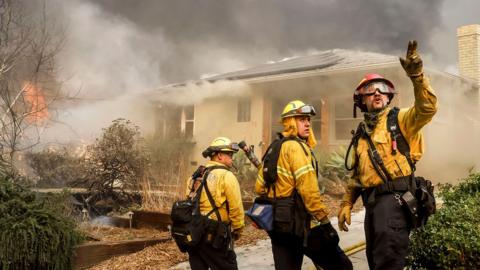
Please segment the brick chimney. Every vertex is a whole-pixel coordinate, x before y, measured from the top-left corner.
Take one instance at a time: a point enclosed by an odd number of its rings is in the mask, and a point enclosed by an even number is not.
[[[473,79],[480,87],[480,25],[476,24],[459,27],[457,30],[458,48],[458,67],[460,75],[467,78]]]

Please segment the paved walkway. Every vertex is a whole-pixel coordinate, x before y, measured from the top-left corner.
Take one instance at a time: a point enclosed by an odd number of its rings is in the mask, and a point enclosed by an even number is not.
[[[271,251],[271,246],[270,239],[258,241],[255,246],[244,246],[235,249],[237,256],[238,268],[242,270],[270,270],[274,269],[273,258]],[[352,214],[352,223],[349,227],[349,232],[339,232],[337,225],[337,218],[332,218],[331,223],[339,233],[340,241],[340,248],[345,249],[365,240],[363,227],[364,211]],[[355,270],[365,270],[369,268],[366,259],[365,250],[362,250],[350,256]],[[309,270],[314,270],[315,268],[309,258],[305,256],[302,269]],[[184,262],[171,268],[177,270],[185,270],[190,269],[188,262]]]

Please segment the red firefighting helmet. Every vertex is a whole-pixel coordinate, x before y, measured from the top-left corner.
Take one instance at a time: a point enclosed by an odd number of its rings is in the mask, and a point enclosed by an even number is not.
[[[386,79],[380,75],[372,73],[366,75],[360,82],[356,88],[353,97],[354,102],[354,106],[359,107],[363,113],[367,111],[365,104],[362,104],[362,97],[365,95],[371,95],[378,91],[383,94],[387,94],[389,98],[388,105],[390,103],[396,93],[393,83]]]

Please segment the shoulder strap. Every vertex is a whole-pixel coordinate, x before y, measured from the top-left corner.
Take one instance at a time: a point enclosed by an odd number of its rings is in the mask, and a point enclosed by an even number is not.
[[[207,177],[204,178],[202,182],[203,182],[207,196],[208,199],[213,209],[206,214],[207,217],[211,215],[214,211],[216,215],[218,221],[221,222],[221,216],[216,205],[212,195],[210,191],[209,190],[207,181],[208,177],[208,174],[212,171],[216,169],[224,169],[229,171],[229,169],[227,167],[218,165],[214,165],[216,166],[207,167]],[[226,203],[226,201],[225,200],[222,204],[222,205]]]
[[[364,137],[367,141],[369,146],[368,153],[370,159],[377,173],[382,179],[385,183],[386,183],[393,180],[391,176],[386,168],[382,159],[375,146],[368,133],[366,132],[364,123],[362,121],[361,125],[362,133],[362,137]]]
[[[352,130],[351,133],[353,135],[350,143],[347,149],[347,151],[345,159],[345,167],[348,171],[352,171],[353,170],[358,166],[359,160],[357,153],[354,157],[354,161],[352,165],[350,167],[348,164],[349,156],[352,149],[355,149],[355,153],[358,146],[358,142],[359,140],[362,136],[362,122],[361,121],[357,127],[356,131]]]
[[[390,133],[392,141],[392,154],[395,155],[398,149],[401,154],[405,156],[411,168],[413,173],[416,169],[415,162],[411,158],[409,145],[405,138],[401,132],[398,122],[398,116],[400,109],[397,107],[393,107],[389,112],[387,116],[387,129]]]

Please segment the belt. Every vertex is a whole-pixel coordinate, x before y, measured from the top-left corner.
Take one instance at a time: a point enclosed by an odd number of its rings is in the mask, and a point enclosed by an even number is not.
[[[375,187],[366,188],[362,192],[362,199],[365,205],[374,203],[376,197],[381,195],[394,193],[399,192],[414,191],[416,188],[415,180],[413,174],[408,176],[400,177],[393,179],[393,180]]]

